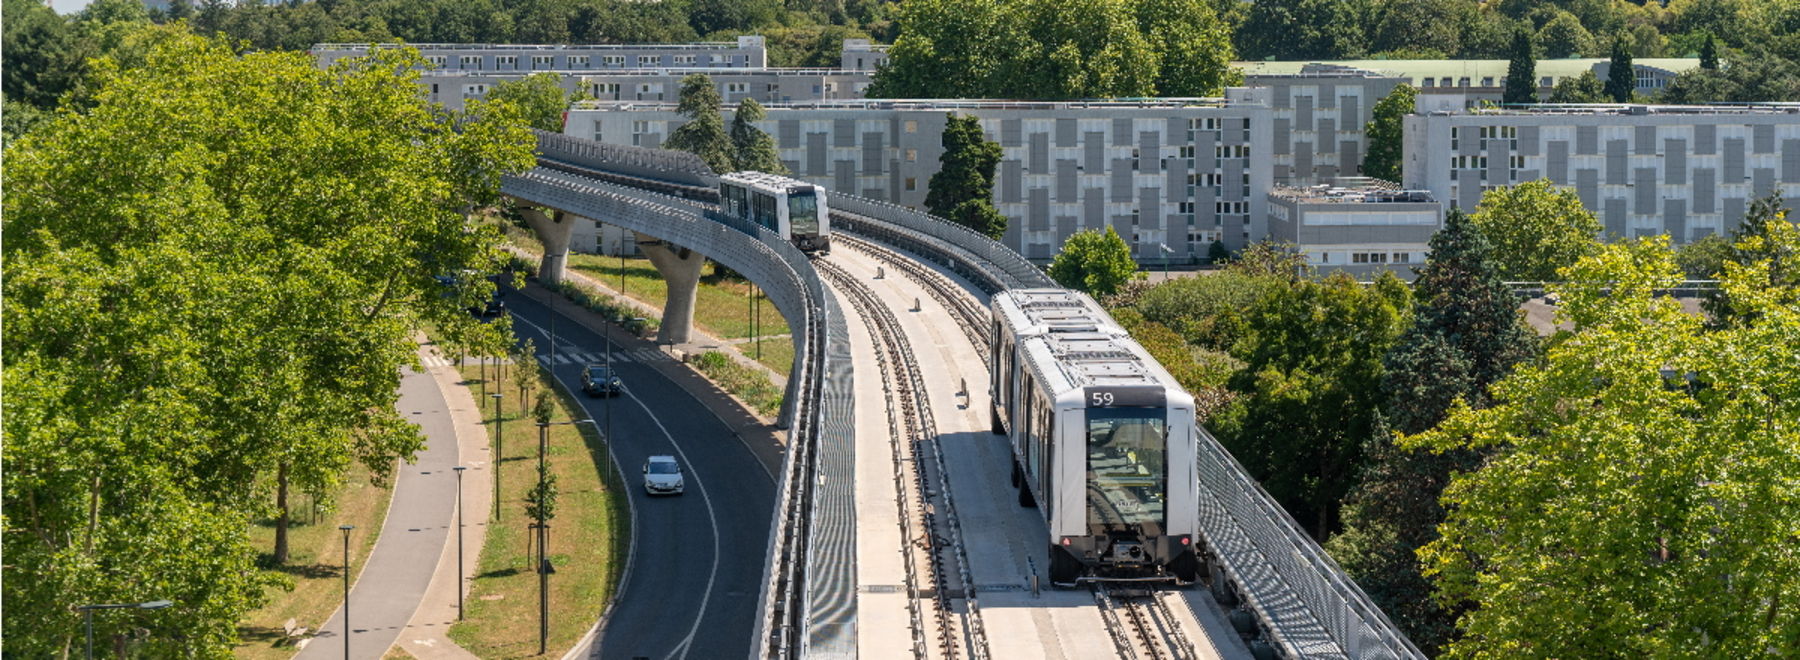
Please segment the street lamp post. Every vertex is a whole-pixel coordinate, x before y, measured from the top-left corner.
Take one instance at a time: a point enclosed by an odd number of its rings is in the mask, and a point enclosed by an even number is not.
[[[464,555],[463,538],[464,524],[463,519],[462,488],[463,472],[468,468],[460,465],[453,468],[457,478],[457,582],[458,621],[464,620],[464,576],[463,559]]]
[[[342,533],[344,554],[343,575],[344,593],[343,616],[344,642],[344,656],[346,660],[350,659],[350,637],[351,631],[349,618],[350,594],[350,571],[351,557],[349,549],[349,532],[354,529],[354,525],[345,524],[338,526]]]
[[[145,609],[152,610],[170,607],[173,603],[167,600],[157,600],[141,603],[109,604],[93,604],[77,606],[76,610],[83,611],[86,643],[86,650],[85,657],[89,660],[93,659],[93,610],[102,609]]]
[[[545,653],[548,630],[548,579],[551,572],[551,567],[547,559],[547,522],[544,515],[544,502],[540,500],[537,504],[537,514],[534,526],[537,533],[538,556],[537,569],[540,585],[540,646],[539,655]],[[560,422],[537,422],[540,434],[538,457],[538,493],[541,498],[544,491],[544,480],[547,473],[545,466],[548,427],[558,425],[595,424],[593,419],[585,419]]]
[[[496,522],[502,518],[500,481],[504,457],[503,451],[504,443],[503,434],[502,405],[503,395],[499,393],[494,393],[489,395],[494,400],[495,410],[494,435],[496,450],[493,463],[493,475],[495,484],[494,493],[494,515]]]

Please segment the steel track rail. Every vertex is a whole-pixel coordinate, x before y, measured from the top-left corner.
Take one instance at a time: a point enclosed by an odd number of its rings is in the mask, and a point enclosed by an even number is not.
[[[981,354],[986,354],[989,347],[989,338],[985,331],[990,321],[989,313],[971,298],[967,291],[950,281],[941,274],[922,265],[915,259],[908,258],[876,242],[847,234],[839,234],[834,238],[839,242],[875,257],[879,260],[896,268],[910,279],[924,286],[929,295],[952,312],[953,317],[968,340]]]
[[[919,504],[927,522],[925,539],[932,562],[932,573],[936,587],[933,597],[939,608],[938,617],[946,657],[955,657],[954,629],[947,623],[953,619],[954,607],[945,586],[948,582],[945,564],[953,562],[957,570],[967,611],[963,619],[970,657],[979,660],[991,657],[984,628],[949,477],[937,440],[938,436],[925,385],[908,341],[891,309],[881,302],[872,291],[833,263],[821,261],[814,264],[837,288],[846,292],[869,326],[872,334],[892,356],[892,363],[898,367],[893,392],[916,423],[907,424]],[[932,481],[927,474],[927,466],[936,476],[937,490],[942,493],[942,518],[938,519],[930,499]],[[949,538],[947,542],[940,541],[935,530],[940,526]],[[931,456],[930,465],[921,463],[921,455]],[[942,556],[947,549],[952,557]]]

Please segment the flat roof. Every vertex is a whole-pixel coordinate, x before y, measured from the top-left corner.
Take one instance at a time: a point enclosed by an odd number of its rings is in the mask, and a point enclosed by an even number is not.
[[[1382,204],[1393,203],[1437,203],[1429,190],[1402,190],[1393,188],[1379,187],[1317,185],[1308,187],[1276,186],[1269,191],[1270,196],[1292,201],[1310,203]]]
[[[1247,75],[1300,75],[1310,65],[1323,65],[1355,68],[1379,74],[1413,78],[1469,77],[1474,78],[1493,77],[1497,80],[1506,76],[1510,61],[1505,59],[1460,60],[1438,59],[1414,59],[1370,60],[1353,60],[1240,61],[1232,63]],[[1536,61],[1536,75],[1560,78],[1574,76],[1593,70],[1596,65],[1610,62],[1610,58],[1571,58],[1567,59],[1541,59]],[[1660,70],[1674,75],[1699,67],[1699,58],[1635,58],[1633,62],[1634,68]]]
[[[982,110],[1033,110],[1103,108],[1124,109],[1217,108],[1229,106],[1225,98],[1155,98],[1149,99],[1063,101],[997,100],[935,99],[843,100],[827,100],[763,103],[764,108],[771,110],[950,110],[959,109]],[[669,101],[582,101],[574,104],[574,110],[675,110],[677,103]]]
[[[1461,110],[1436,110],[1420,114],[1440,116],[1543,116],[1556,115],[1579,116],[1625,116],[1692,115],[1800,114],[1800,102],[1770,102],[1766,103],[1728,103],[1697,105],[1596,104],[1520,104],[1504,106],[1470,108]]]

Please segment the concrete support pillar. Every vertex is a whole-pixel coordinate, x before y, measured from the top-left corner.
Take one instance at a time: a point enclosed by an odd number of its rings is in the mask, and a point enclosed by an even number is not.
[[[658,342],[676,344],[687,343],[690,339],[698,283],[704,258],[700,253],[658,241],[652,237],[637,234],[638,247],[657,269],[665,281],[667,294],[658,335]]]
[[[562,282],[565,271],[571,235],[578,216],[557,210],[552,210],[548,213],[535,207],[521,206],[519,210],[544,247],[538,275],[540,281],[546,284],[555,284]]]

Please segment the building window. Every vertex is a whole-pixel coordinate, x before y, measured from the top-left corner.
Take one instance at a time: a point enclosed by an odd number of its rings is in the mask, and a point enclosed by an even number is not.
[[[1195,202],[1187,201],[1187,202],[1178,202],[1178,213],[1185,215],[1193,215],[1195,212]]]
[[[918,128],[918,123],[914,120],[908,120],[904,122],[904,133],[916,133]]]
[[[1191,160],[1196,157],[1196,147],[1192,145],[1187,145],[1178,147],[1178,157]]]
[[[496,65],[496,69],[506,68],[509,67],[515,70],[518,68],[517,60],[517,56],[495,56]]]
[[[694,66],[696,61],[696,56],[690,54],[688,55],[675,55],[672,57],[674,66]]]
[[[532,65],[533,69],[546,69],[553,68],[554,64],[554,56],[532,56]]]
[[[1411,254],[1403,252],[1401,253],[1393,253],[1391,256],[1391,262],[1401,264],[1410,263],[1410,258]]]
[[[625,65],[626,60],[625,56],[609,55],[601,57],[603,65],[610,67],[621,67]]]
[[[737,82],[725,83],[725,91],[728,93],[745,93],[748,89],[748,83]]]
[[[1462,77],[1458,79],[1458,86],[1466,88],[1470,86],[1470,77]]]
[[[1435,78],[1430,77],[1426,77],[1422,79],[1421,87],[1435,87]]]
[[[1494,78],[1490,76],[1482,77],[1481,84],[1482,87],[1494,87]]]
[[[427,59],[432,68],[443,68],[446,63],[446,57],[439,55],[437,56],[427,56]]]
[[[637,57],[636,64],[640,67],[656,67],[661,65],[661,55],[642,55]]]
[[[482,58],[479,56],[461,56],[459,60],[461,68],[467,68],[482,69]]]
[[[597,142],[603,141],[603,132],[602,127],[604,123],[600,120],[592,120],[592,134],[591,139]]]
[[[917,188],[916,178],[912,177],[908,177],[904,179],[904,189],[907,191],[915,191]]]
[[[431,92],[435,97],[439,92],[439,86],[436,82],[431,85]]]
[[[572,68],[577,67],[588,67],[590,62],[590,57],[584,55],[582,56],[569,56],[568,59],[569,66]]]
[[[917,149],[906,149],[904,152],[904,158],[906,162],[917,162]]]
[[[633,134],[632,139],[633,146],[642,146],[642,139],[644,135],[650,132],[650,121],[634,121],[632,125]]]
[[[1540,78],[1540,87],[1554,87],[1554,78],[1550,76],[1545,76]]]
[[[485,94],[487,90],[487,84],[470,84],[464,86],[463,92],[465,97],[476,96],[480,96]]]

